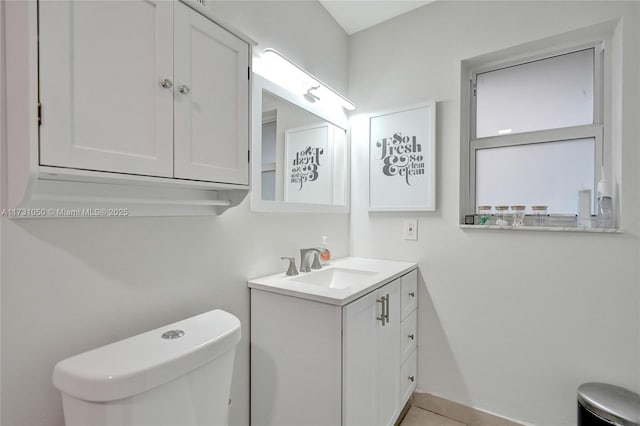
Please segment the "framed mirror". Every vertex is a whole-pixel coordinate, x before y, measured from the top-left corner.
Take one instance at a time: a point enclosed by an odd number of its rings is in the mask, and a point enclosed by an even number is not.
[[[346,114],[339,106],[325,105],[310,98],[290,92],[258,74],[254,74],[252,97],[252,187],[250,196],[251,210],[261,212],[326,212],[347,213],[349,209],[349,145]]]

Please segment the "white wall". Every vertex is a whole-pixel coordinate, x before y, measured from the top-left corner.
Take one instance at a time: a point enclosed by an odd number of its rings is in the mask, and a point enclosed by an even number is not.
[[[243,338],[237,350],[232,391],[231,425],[249,425],[249,292],[246,286],[247,279],[283,270],[286,266],[279,256],[297,256],[298,248],[318,245],[321,235],[328,235],[336,257],[348,255],[348,215],[320,215],[250,214],[247,200],[218,217],[91,219],[1,220],[2,296],[2,426],[50,426],[63,424],[61,399],[51,383],[52,369],[56,362],[77,353],[215,308],[225,309],[239,317],[243,326]],[[214,6],[223,19],[260,42],[259,48],[274,47],[299,62],[335,87],[345,88],[347,79],[347,36],[317,2],[215,2]],[[330,51],[332,60],[325,60]]]
[[[4,164],[6,153],[5,149],[6,145],[5,141],[6,137],[6,124],[5,90],[6,86],[5,81],[5,57],[4,53],[5,49],[4,44],[5,43],[4,24],[0,28],[0,165]],[[2,266],[3,262],[2,257],[2,221],[0,218],[0,324],[1,322],[2,308],[1,310]],[[5,205],[3,186],[6,180],[5,168],[0,166],[0,206]],[[4,23],[5,4],[3,1],[0,5],[0,22]],[[2,359],[2,330],[0,325],[0,368]],[[2,388],[0,385],[0,424],[2,416]],[[2,370],[0,369],[0,383],[2,383]]]
[[[579,383],[595,380],[618,384],[640,392],[640,325],[639,216],[640,185],[637,113],[640,109],[638,70],[640,4],[632,2],[467,2],[439,1],[350,36],[349,97],[359,106],[352,120],[353,174],[352,183],[351,250],[353,255],[418,261],[422,272],[419,319],[419,390],[521,421],[542,426],[576,424],[575,395]],[[623,76],[621,169],[622,219],[625,229],[622,235],[466,230],[458,228],[460,159],[460,61],[469,58],[619,17],[623,18]],[[366,113],[414,104],[431,99],[437,100],[437,211],[433,213],[367,213],[368,142]],[[404,218],[419,217],[419,241],[402,240]]]
[[[268,0],[246,1],[214,1],[220,16],[256,40],[259,44],[253,48],[261,51],[266,48],[274,48],[323,81],[340,92],[346,93],[348,76],[345,72],[345,65],[348,55],[347,35],[320,4],[314,1],[292,1],[288,0],[274,1]]]

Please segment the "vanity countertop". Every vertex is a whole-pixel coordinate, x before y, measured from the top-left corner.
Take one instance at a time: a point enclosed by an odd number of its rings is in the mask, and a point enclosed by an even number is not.
[[[353,257],[348,257],[335,260],[321,269],[293,276],[286,276],[284,272],[248,281],[248,286],[253,289],[257,289],[306,299],[341,306],[345,305],[366,294],[417,268],[417,264],[412,262],[393,261]]]

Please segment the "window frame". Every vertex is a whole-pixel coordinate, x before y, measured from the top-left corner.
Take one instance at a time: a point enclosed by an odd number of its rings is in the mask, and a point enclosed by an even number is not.
[[[605,54],[605,40],[601,39],[584,43],[574,44],[560,48],[554,48],[515,58],[505,58],[483,65],[472,67],[467,74],[468,87],[461,100],[467,102],[469,115],[466,129],[461,129],[463,133],[462,139],[468,153],[467,159],[468,186],[462,185],[460,224],[464,224],[464,215],[476,215],[476,154],[478,150],[484,149],[562,141],[587,138],[595,139],[594,188],[601,177],[602,166],[607,166],[605,131],[605,84],[604,77],[607,58]],[[477,75],[581,51],[593,48],[594,52],[593,124],[591,124],[500,135],[476,138],[476,120],[477,104],[476,87]],[[567,226],[574,217],[550,212],[550,226]],[[595,205],[595,192],[591,204]],[[464,169],[461,178],[464,183]]]

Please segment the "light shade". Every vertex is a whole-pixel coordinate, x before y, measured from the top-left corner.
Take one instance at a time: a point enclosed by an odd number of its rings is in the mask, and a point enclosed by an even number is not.
[[[354,110],[355,106],[352,102],[299,66],[275,50],[270,48],[264,50],[262,57],[262,63],[260,69],[260,73],[275,83],[295,93],[306,94],[312,89],[312,94],[323,102],[332,102],[348,110]]]

